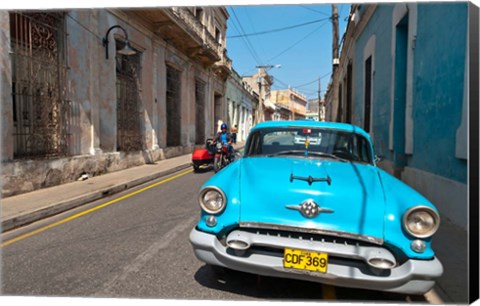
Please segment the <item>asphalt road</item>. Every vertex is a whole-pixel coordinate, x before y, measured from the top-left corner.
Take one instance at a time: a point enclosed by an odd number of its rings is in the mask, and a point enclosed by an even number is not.
[[[233,300],[237,301],[260,300],[316,301],[337,300],[344,302],[402,302],[411,301],[409,297],[372,291],[332,287],[314,283],[265,277],[222,269],[215,269],[202,263],[195,258],[187,236],[199,217],[199,208],[196,200],[199,187],[212,175],[213,171],[201,173],[185,172],[173,175],[166,182],[164,177],[156,181],[60,215],[2,235],[2,241],[7,244],[0,249],[2,253],[1,272],[1,294],[11,296],[40,296],[181,299],[193,300]],[[413,300],[426,301],[416,296]]]

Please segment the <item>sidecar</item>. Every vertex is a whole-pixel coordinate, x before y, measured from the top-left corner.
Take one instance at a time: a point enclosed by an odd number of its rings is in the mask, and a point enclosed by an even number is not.
[[[213,139],[207,139],[206,143],[205,148],[196,148],[192,154],[192,163],[194,171],[198,171],[201,167],[209,166],[209,165],[213,164],[214,158],[214,149],[210,142]]]

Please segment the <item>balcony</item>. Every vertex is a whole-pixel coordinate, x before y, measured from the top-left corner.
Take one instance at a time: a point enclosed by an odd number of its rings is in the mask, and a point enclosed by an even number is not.
[[[232,72],[232,60],[227,56],[226,49],[222,54],[221,60],[215,63],[214,66],[214,70],[217,76],[222,79],[225,80]]]
[[[208,30],[193,14],[187,7],[172,7],[170,8],[156,8],[136,9],[134,14],[148,23],[153,32],[170,44],[189,57],[202,63],[205,68],[209,67],[223,59],[224,48],[219,44]]]
[[[292,112],[296,114],[297,115],[304,116],[305,118],[306,114],[306,109],[301,107],[295,107],[295,106],[290,108]]]

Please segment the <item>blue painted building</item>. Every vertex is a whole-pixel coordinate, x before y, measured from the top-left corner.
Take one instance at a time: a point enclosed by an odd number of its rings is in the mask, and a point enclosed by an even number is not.
[[[364,128],[371,135],[377,155],[382,156],[381,167],[393,174],[421,192],[437,205],[445,217],[466,228],[468,200],[467,177],[468,172],[467,153],[467,128],[469,40],[469,11],[474,7],[465,2],[450,3],[417,3],[361,4],[352,5],[350,17],[342,43],[340,62],[336,72],[339,79],[338,101],[332,101],[332,85],[327,96],[327,120],[349,122]]]

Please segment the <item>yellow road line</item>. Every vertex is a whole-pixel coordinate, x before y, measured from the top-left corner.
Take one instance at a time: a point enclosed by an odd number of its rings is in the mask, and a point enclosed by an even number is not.
[[[1,248],[24,239],[35,235],[57,226],[58,226],[73,220],[90,213],[106,207],[110,205],[133,196],[152,188],[173,180],[187,174],[193,172],[193,168],[189,170],[181,173],[161,181],[138,190],[105,203],[84,211],[69,217],[46,226],[20,236],[16,238],[12,239],[0,244],[0,248]]]

